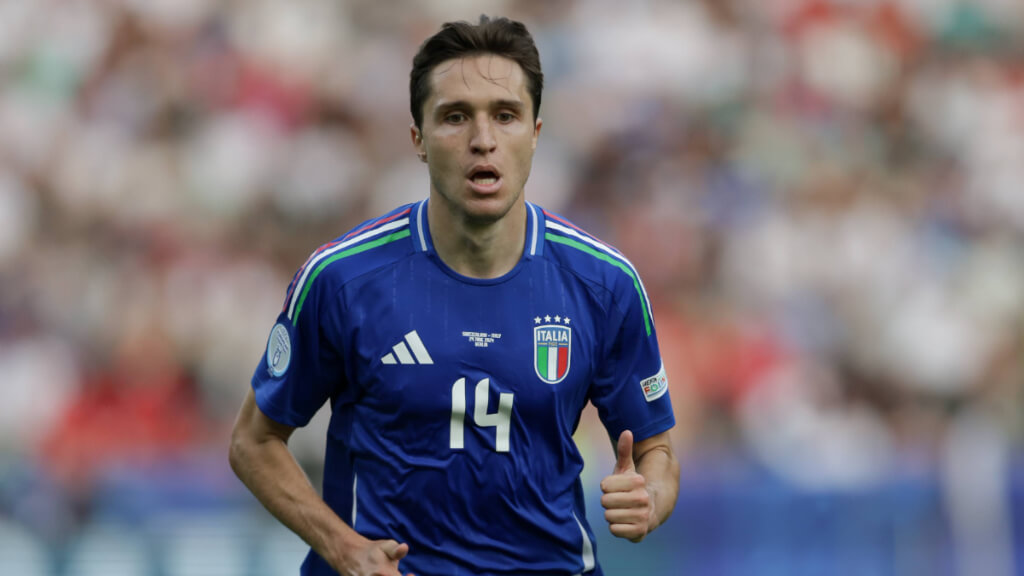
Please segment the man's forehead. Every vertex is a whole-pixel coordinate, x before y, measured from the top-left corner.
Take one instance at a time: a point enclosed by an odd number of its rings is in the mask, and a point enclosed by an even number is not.
[[[431,73],[433,98],[442,97],[441,92],[472,90],[493,86],[504,88],[503,92],[517,96],[521,90],[525,93],[525,75],[519,64],[512,60],[495,54],[482,54],[446,60],[437,65]]]
[[[523,75],[522,70],[518,63],[506,57],[495,54],[485,53],[459,57],[444,61],[438,64],[431,73],[435,78],[440,79],[453,75],[474,74],[492,79],[507,78]]]

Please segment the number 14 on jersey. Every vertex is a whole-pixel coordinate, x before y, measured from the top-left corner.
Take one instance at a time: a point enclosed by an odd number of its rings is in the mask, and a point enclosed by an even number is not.
[[[488,411],[490,384],[489,379],[485,378],[478,382],[475,389],[473,419],[478,427],[492,427],[496,428],[495,451],[508,453],[514,393],[500,393],[497,410],[492,413]],[[450,449],[464,449],[464,426],[466,411],[466,378],[460,378],[452,386],[451,416],[450,425]]]

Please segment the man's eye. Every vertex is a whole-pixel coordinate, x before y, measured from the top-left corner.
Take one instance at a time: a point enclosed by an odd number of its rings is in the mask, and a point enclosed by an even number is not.
[[[464,121],[466,117],[463,113],[452,113],[445,117],[446,122],[453,123],[460,123]]]
[[[511,122],[515,119],[515,115],[511,113],[507,112],[502,112],[497,115],[497,120],[502,123],[506,123]]]

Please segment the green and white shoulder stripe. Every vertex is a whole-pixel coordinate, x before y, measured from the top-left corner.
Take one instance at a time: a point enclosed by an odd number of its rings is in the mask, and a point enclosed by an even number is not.
[[[296,325],[303,305],[315,280],[326,267],[337,261],[410,236],[409,217],[392,220],[333,245],[326,246],[311,257],[304,266],[288,303],[288,319]]]
[[[632,281],[641,305],[646,333],[649,337],[652,333],[653,321],[649,299],[639,275],[633,265],[618,251],[580,231],[567,222],[561,223],[554,221],[557,217],[545,211],[546,218],[545,225],[546,229],[545,240],[571,247],[581,252],[610,264],[622,270]]]

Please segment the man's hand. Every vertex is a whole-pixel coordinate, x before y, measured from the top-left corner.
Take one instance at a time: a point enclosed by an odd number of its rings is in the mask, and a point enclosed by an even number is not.
[[[613,473],[602,480],[601,487],[603,494],[601,501],[611,533],[616,536],[638,542],[644,538],[652,528],[655,515],[655,505],[653,496],[648,488],[646,478],[636,471],[633,455],[633,433],[627,429],[619,437],[617,445],[617,460]]]
[[[350,549],[339,564],[333,566],[339,573],[345,576],[403,576],[398,569],[398,562],[409,553],[409,545],[392,540],[365,540],[365,545]],[[414,576],[410,574],[406,576]]]

